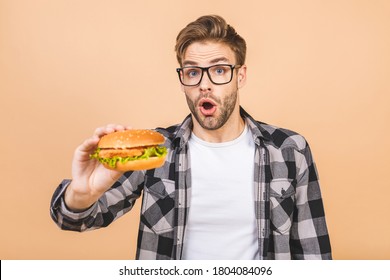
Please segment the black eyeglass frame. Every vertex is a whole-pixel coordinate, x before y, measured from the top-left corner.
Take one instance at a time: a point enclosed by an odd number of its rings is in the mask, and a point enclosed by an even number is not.
[[[206,72],[211,82],[216,85],[222,85],[230,83],[232,81],[234,69],[239,69],[242,65],[221,64],[220,64],[215,64],[217,65],[212,65],[208,67],[191,66],[187,66],[179,68],[176,69],[177,73],[178,73],[179,79],[182,85],[187,86],[198,86],[201,82],[203,78],[204,72]],[[231,71],[231,76],[229,80],[229,81],[222,83],[217,83],[213,81],[209,72],[209,69],[217,66],[226,66],[230,67]],[[198,83],[193,85],[188,85],[183,82],[181,72],[187,68],[194,68],[199,69],[203,72],[201,72],[201,76]]]

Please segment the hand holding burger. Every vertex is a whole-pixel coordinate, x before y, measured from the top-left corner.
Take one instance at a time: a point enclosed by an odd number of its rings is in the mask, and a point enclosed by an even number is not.
[[[126,171],[156,168],[163,165],[167,152],[165,147],[157,146],[164,143],[164,137],[160,134],[154,131],[148,130],[134,130],[124,126],[112,124],[104,127],[97,128],[93,136],[85,140],[75,151],[72,163],[72,180],[65,193],[65,204],[72,210],[81,211],[89,207],[98,200],[101,195],[110,188],[115,181]]]

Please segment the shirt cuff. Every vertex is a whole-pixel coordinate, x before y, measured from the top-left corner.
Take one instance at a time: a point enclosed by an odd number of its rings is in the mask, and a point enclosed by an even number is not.
[[[53,208],[58,211],[63,215],[76,220],[82,219],[88,217],[93,211],[97,203],[97,202],[88,208],[84,210],[80,211],[76,211],[69,209],[65,203],[64,196],[64,194],[67,188],[70,184],[72,180],[66,179],[61,182],[60,186],[61,187],[57,189],[56,193],[53,198],[52,204],[52,208]]]
[[[87,217],[90,216],[93,211],[95,207],[96,203],[95,203],[87,209],[80,211],[75,211],[68,208],[65,203],[64,198],[65,197],[61,197],[61,211],[63,215],[76,220],[79,220]]]

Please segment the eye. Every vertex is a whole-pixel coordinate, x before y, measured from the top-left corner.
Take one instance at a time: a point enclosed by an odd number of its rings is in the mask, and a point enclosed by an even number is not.
[[[215,72],[217,72],[215,73],[222,75],[220,74],[224,74],[225,70],[226,69],[221,68],[217,68]]]
[[[213,67],[212,72],[216,75],[225,75],[229,69],[227,69],[229,68],[223,65],[215,65],[217,66]]]
[[[184,72],[185,76],[189,78],[195,78],[200,75],[200,70],[196,68],[187,68],[189,69],[185,69]]]

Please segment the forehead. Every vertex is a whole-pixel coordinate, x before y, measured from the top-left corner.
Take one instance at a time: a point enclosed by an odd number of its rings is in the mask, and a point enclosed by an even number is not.
[[[235,57],[234,53],[228,45],[224,43],[205,41],[207,42],[195,42],[189,45],[186,50],[183,57],[182,62],[183,66],[188,65],[197,65],[206,66],[212,64],[218,63],[222,63],[235,64]]]

